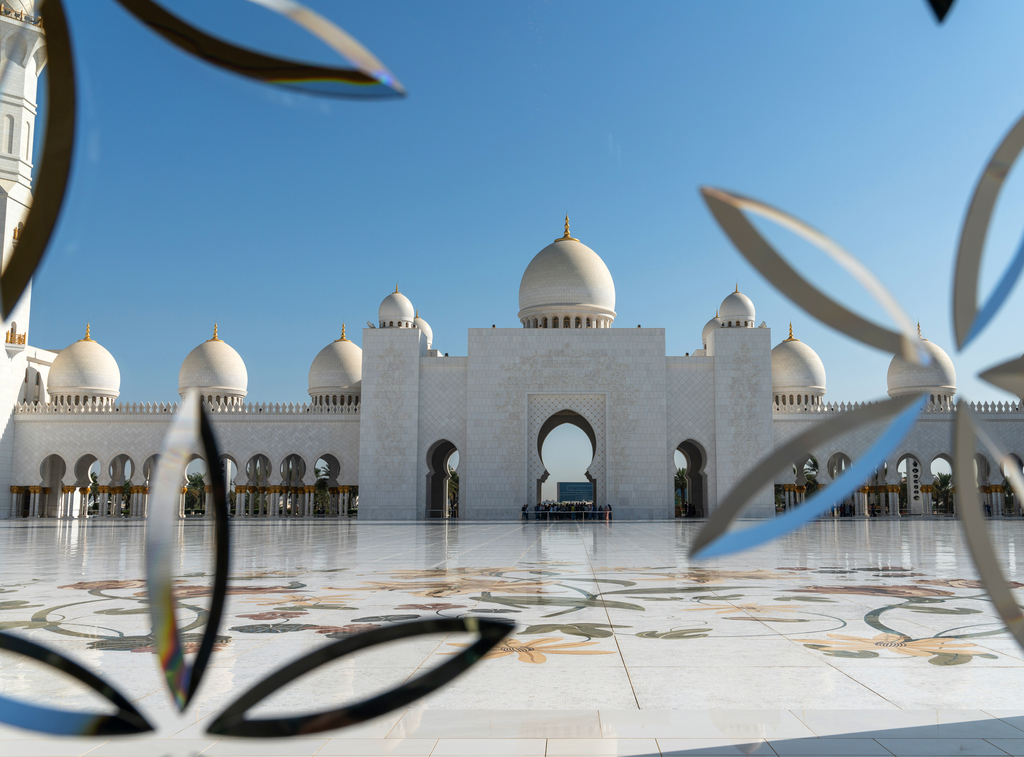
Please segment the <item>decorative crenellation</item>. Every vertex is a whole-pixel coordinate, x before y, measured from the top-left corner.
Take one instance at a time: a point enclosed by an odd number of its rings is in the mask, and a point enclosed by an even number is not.
[[[178,410],[178,403],[131,403],[71,405],[22,403],[15,406],[14,413],[19,414],[50,415],[59,414],[107,414],[139,415],[170,414]],[[209,415],[359,415],[360,406],[331,406],[306,403],[252,403],[233,405],[210,404],[204,401],[204,408]]]
[[[823,414],[841,412],[849,412],[878,403],[869,401],[868,402],[832,403],[817,405],[781,405],[773,404],[774,415],[807,414]],[[974,411],[981,414],[997,414],[1024,413],[1024,403],[1000,402],[968,402],[968,406]],[[926,404],[922,411],[924,413],[956,413],[956,405],[953,401],[946,401]]]

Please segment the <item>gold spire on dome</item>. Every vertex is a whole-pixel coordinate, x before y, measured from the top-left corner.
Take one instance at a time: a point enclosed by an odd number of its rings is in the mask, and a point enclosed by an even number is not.
[[[570,227],[568,215],[566,215],[564,225],[564,232],[563,236],[554,241],[563,241],[567,240],[572,241],[579,241],[578,239],[571,237],[570,232]]]
[[[84,341],[89,342],[93,341],[91,338],[91,332],[90,325],[88,322],[87,325],[86,330],[84,338],[78,341]]]
[[[396,286],[394,294],[395,293],[399,293],[399,289],[398,284],[396,281]]]
[[[220,341],[218,333],[218,325],[219,324],[215,323],[212,338],[206,341]]]
[[[738,287],[738,281],[735,286],[734,294],[735,293],[740,293]]]
[[[344,322],[343,324],[340,338],[335,341],[344,342],[349,341],[346,336],[346,327]]]
[[[787,342],[796,342],[801,341],[794,337],[792,324],[790,321],[789,328],[789,334],[788,338],[783,341]]]
[[[923,337],[921,331],[921,326],[919,321],[917,324],[917,331],[919,338],[923,341],[929,341]]]

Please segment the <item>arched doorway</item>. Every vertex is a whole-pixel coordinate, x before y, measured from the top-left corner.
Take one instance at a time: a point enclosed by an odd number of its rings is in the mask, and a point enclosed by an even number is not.
[[[457,454],[457,449],[453,443],[447,440],[439,440],[430,447],[427,454],[426,498],[427,504],[427,518],[458,518],[459,509],[457,487],[453,495],[451,484],[453,479],[458,482],[457,473],[449,464],[453,456]]]
[[[706,470],[707,456],[701,445],[693,440],[685,440],[677,446],[674,456],[676,471],[684,470],[685,489],[682,493],[679,513],[680,517],[707,517],[708,513],[707,500],[707,477]],[[679,488],[673,480],[673,491]]]
[[[571,409],[563,409],[553,414],[541,425],[537,439],[537,452],[543,467],[543,472],[536,480],[536,498],[535,502],[539,503],[544,500],[543,491],[543,484],[548,478],[550,474],[544,459],[544,445],[549,435],[556,429],[566,424],[574,426],[581,430],[589,441],[590,445],[590,459],[584,467],[583,475],[590,484],[589,501],[595,505],[602,504],[598,502],[598,489],[596,477],[591,474],[590,467],[597,452],[597,436],[592,425],[584,416]],[[575,502],[577,497],[584,498],[587,494],[582,492],[571,497]]]
[[[39,497],[38,517],[59,517],[65,514],[61,512],[61,503],[63,499],[63,478],[67,470],[66,462],[59,455],[53,454],[45,458],[40,466],[41,486],[43,490]]]

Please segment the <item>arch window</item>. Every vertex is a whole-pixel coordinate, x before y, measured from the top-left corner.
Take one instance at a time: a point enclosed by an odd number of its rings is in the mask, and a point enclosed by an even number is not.
[[[554,316],[552,319],[552,327],[556,329],[560,327],[560,320],[558,316]]]
[[[575,320],[575,328],[577,328],[578,329],[582,327],[582,321],[580,317],[576,317]]]
[[[793,395],[789,395],[789,404],[792,405],[794,404],[794,397]]]
[[[533,320],[533,328],[537,328],[538,326],[538,320],[539,319],[535,318]]]
[[[13,116],[7,115],[5,118],[6,144],[6,152],[9,154],[13,154],[14,150],[14,121]]]
[[[566,328],[570,328],[571,324],[570,322],[570,318],[566,315],[563,320],[563,327]]]
[[[542,328],[548,328],[548,318],[544,316],[542,323]]]

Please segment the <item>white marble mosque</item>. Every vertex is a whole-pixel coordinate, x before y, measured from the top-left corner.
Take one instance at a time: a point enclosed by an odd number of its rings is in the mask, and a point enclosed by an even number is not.
[[[613,505],[616,519],[644,520],[707,515],[761,456],[831,414],[851,411],[856,404],[826,401],[826,370],[814,350],[791,333],[772,348],[772,332],[740,289],[728,294],[700,332],[698,348],[682,356],[666,356],[664,328],[617,327],[613,275],[596,251],[570,235],[568,217],[562,235],[533,256],[521,278],[517,328],[469,328],[467,355],[450,356],[437,348],[430,326],[398,288],[382,300],[376,320],[351,339],[341,324],[341,336],[312,358],[306,403],[246,403],[248,376],[243,358],[216,331],[185,357],[179,375],[179,394],[198,389],[211,418],[234,495],[233,516],[243,518],[343,516],[357,508],[359,519],[415,521],[451,517],[476,520],[519,519],[522,504],[537,504],[547,472],[540,452],[548,434],[563,423],[575,424],[588,436],[594,454],[585,476],[593,483],[594,503]],[[159,396],[149,403],[119,403],[120,375],[116,359],[85,326],[84,337],[55,353],[30,343],[30,289],[3,326],[6,344],[0,372],[0,492],[0,518],[82,518],[94,509],[99,517],[145,517],[151,477],[175,398]],[[950,457],[956,386],[954,366],[938,345],[924,340],[933,362],[924,368],[893,359],[886,378],[889,396],[926,392],[930,401],[918,424],[885,464],[837,511],[845,515],[898,517],[931,514],[933,463]],[[37,75],[47,60],[41,29],[32,21],[0,15],[0,56],[8,65],[0,111],[0,226],[7,261],[30,203]],[[878,435],[879,427],[867,427],[806,453],[818,463],[817,483],[827,486]],[[756,498],[747,514],[764,517],[801,502],[805,494],[804,459]],[[1024,454],[1024,411],[1018,402],[979,405],[1019,461]],[[1019,504],[1007,503],[1000,466],[979,450],[976,479],[991,515],[1020,514]],[[316,467],[326,468],[330,505],[313,507]],[[676,452],[686,460],[686,501],[676,507]],[[458,450],[459,508],[450,506],[449,463]],[[905,476],[907,492],[901,508],[900,485]]]
[[[432,329],[398,289],[382,299],[376,320],[361,331],[362,349],[343,332],[311,360],[307,403],[246,403],[247,373],[243,359],[216,331],[185,357],[179,375],[179,394],[198,389],[211,416],[235,495],[234,517],[272,518],[346,515],[357,502],[360,520],[516,519],[523,503],[536,504],[547,473],[540,452],[549,432],[567,422],[584,430],[594,456],[586,472],[598,504],[613,504],[616,519],[653,519],[706,515],[765,452],[833,413],[850,411],[856,405],[826,401],[826,370],[814,350],[791,333],[772,348],[771,329],[757,320],[754,303],[738,290],[728,294],[701,332],[699,349],[683,356],[666,356],[664,328],[617,328],[613,277],[597,253],[570,235],[567,219],[563,236],[543,248],[527,266],[519,289],[519,328],[470,328],[467,356],[450,356],[435,347]],[[29,344],[27,307],[21,307],[17,322],[7,324],[4,486],[12,493],[3,517],[73,518],[86,516],[92,472],[100,473],[100,517],[144,517],[147,506],[147,489],[173,403],[117,403],[121,380],[116,359],[89,333],[56,353]],[[924,340],[933,364],[921,368],[893,359],[886,378],[890,397],[927,391],[930,404],[915,428],[875,476],[840,511],[847,515],[896,517],[931,514],[932,462],[949,459],[955,389],[954,366],[938,345]],[[880,429],[867,427],[807,453],[818,461],[817,482],[825,486],[869,445]],[[1017,455],[1024,453],[1024,415],[1018,403],[979,406]],[[1004,508],[1003,478],[995,461],[978,452],[978,481],[991,515],[1019,514],[1019,507]],[[796,469],[776,480],[784,507],[798,504],[805,494],[804,460],[793,460]],[[317,462],[328,469],[330,506],[314,511],[312,494]],[[673,482],[677,450],[687,462],[687,501],[677,509]],[[460,505],[454,512],[448,498],[449,461],[459,451]],[[776,511],[776,494],[768,488],[752,507],[752,513],[766,517]],[[899,490],[905,476],[909,490],[900,509]],[[126,478],[132,482],[129,502],[121,501]]]

